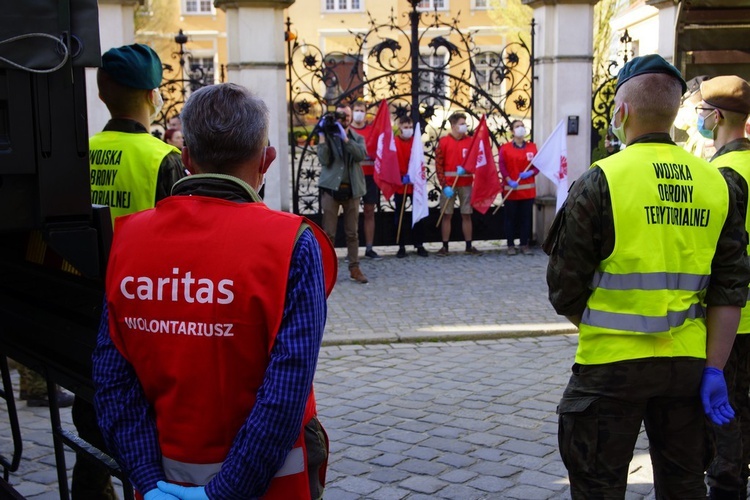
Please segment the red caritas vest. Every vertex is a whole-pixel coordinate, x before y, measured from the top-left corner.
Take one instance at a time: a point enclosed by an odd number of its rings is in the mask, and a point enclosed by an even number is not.
[[[408,173],[409,162],[411,155],[411,151],[414,138],[413,136],[409,139],[404,139],[400,137],[395,137],[394,139],[396,147],[399,170],[402,177]],[[406,194],[413,194],[413,184],[403,185],[403,184],[396,187],[396,193],[403,195],[406,190]]]
[[[523,148],[515,147],[512,141],[502,144],[498,154],[501,155],[511,179],[516,180],[519,178],[519,174],[526,168],[537,152],[537,148],[535,144],[527,141]],[[536,197],[535,184],[535,176],[533,176],[519,181],[519,187],[512,191],[507,199],[510,200],[522,200]],[[510,189],[503,179],[505,193]]]
[[[472,137],[466,136],[459,140],[455,139],[452,135],[449,134],[440,139],[438,146],[444,158],[444,170],[446,178],[446,186],[452,186],[455,179],[456,171],[456,166],[464,166],[464,162],[472,142]],[[455,185],[457,187],[471,186],[473,181],[473,175],[464,175],[459,177]]]
[[[303,217],[270,210],[263,203],[240,203],[200,196],[174,196],[161,201],[156,208],[117,219],[105,285],[110,313],[110,331],[114,344],[135,370],[146,397],[154,409],[164,467],[168,480],[185,484],[205,485],[220,469],[236,435],[253,408],[282,319],[292,253]],[[304,444],[304,427],[317,412],[311,386],[299,436],[264,498],[275,499],[310,499],[306,452]],[[330,294],[335,278],[336,257],[328,238],[312,224],[320,245],[326,274],[326,292]]]
[[[368,150],[366,159],[360,162],[364,175],[374,175],[374,159],[377,152]],[[363,128],[359,129],[351,125],[350,125],[349,129],[363,137],[366,145],[368,140],[374,128],[372,124],[366,124]]]

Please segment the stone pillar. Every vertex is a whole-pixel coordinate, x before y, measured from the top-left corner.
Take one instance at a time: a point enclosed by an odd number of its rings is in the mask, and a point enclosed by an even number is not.
[[[535,82],[533,91],[534,121],[533,125],[535,142],[540,148],[560,120],[567,120],[569,116],[578,117],[578,134],[567,136],[568,172],[570,184],[590,166],[591,138],[591,112],[593,45],[593,7],[599,0],[524,0],[524,3],[534,8],[534,16],[536,23],[535,48]],[[535,213],[537,226],[535,233],[539,239],[545,235],[554,217],[555,204],[539,204]],[[555,195],[556,187],[540,174],[537,183],[537,196]]]
[[[141,3],[139,0],[98,0],[100,41],[102,54],[111,48],[134,43],[135,32],[134,27],[134,15],[135,7]],[[90,136],[102,130],[110,116],[108,110],[98,96],[98,90],[96,82],[96,68],[86,68],[87,109],[89,134]]]
[[[289,160],[287,101],[286,58],[284,37],[285,29],[283,11],[292,4],[295,0],[215,0],[215,6],[226,11],[228,54],[228,81],[244,86],[252,91],[266,102],[271,112],[269,139],[278,152],[277,159],[266,174],[265,195],[264,200],[269,207],[278,210],[291,211],[291,167]]]
[[[675,38],[678,8],[673,0],[647,0],[647,4],[655,7],[659,9],[658,16],[658,54],[665,58],[665,59],[674,65]]]

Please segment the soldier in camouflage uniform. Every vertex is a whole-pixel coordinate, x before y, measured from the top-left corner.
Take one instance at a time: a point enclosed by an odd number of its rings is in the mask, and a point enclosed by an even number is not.
[[[631,59],[618,74],[612,130],[629,147],[596,163],[574,183],[543,247],[550,256],[547,274],[550,301],[556,310],[580,328],[579,343],[571,378],[558,407],[560,453],[569,474],[573,499],[625,498],[628,468],[642,421],[648,434],[657,499],[705,499],[704,469],[707,464],[704,414],[721,426],[733,418],[722,371],[733,342],[750,281],[742,207],[742,193],[734,182],[725,180],[714,167],[676,146],[668,134],[686,84],[677,70],[658,55]]]
[[[724,371],[729,393],[729,400],[737,415],[735,421],[726,426],[710,426],[716,455],[706,473],[710,490],[710,498],[717,500],[728,499],[747,499],[748,467],[750,455],[750,307],[746,306],[742,312],[738,333]],[[713,139],[716,153],[711,159],[711,163],[736,182],[747,199],[750,176],[750,141],[745,136],[745,124],[750,112],[750,85],[741,77],[728,75],[715,77],[701,83],[700,89],[702,101],[696,109],[700,118],[698,130],[707,138]],[[750,220],[746,217],[746,228],[750,227]]]

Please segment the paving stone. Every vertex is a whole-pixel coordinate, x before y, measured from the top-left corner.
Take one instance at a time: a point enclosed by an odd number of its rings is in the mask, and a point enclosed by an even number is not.
[[[336,487],[351,493],[355,493],[360,495],[365,496],[375,491],[381,487],[380,483],[364,478],[348,477],[336,482]]]
[[[449,471],[444,474],[440,475],[439,478],[445,481],[452,483],[464,483],[476,477],[478,473],[466,470],[461,469],[457,470],[453,470]]]
[[[523,500],[546,500],[550,498],[563,498],[555,493],[553,493],[546,489],[540,488],[530,485],[520,485],[504,491],[503,495],[507,498]]]
[[[425,476],[413,476],[399,483],[399,486],[403,488],[426,494],[434,494],[446,486],[447,483],[433,477]]]
[[[395,466],[399,469],[415,474],[422,474],[434,476],[437,475],[446,470],[447,466],[439,463],[425,460],[415,459],[408,459]]]

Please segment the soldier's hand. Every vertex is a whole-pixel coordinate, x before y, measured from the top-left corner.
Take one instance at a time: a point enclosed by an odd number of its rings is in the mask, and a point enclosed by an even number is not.
[[[734,418],[735,414],[728,400],[728,393],[723,371],[713,367],[706,367],[704,370],[700,388],[700,394],[701,400],[705,413],[712,422],[717,425],[723,425],[727,424]]]

